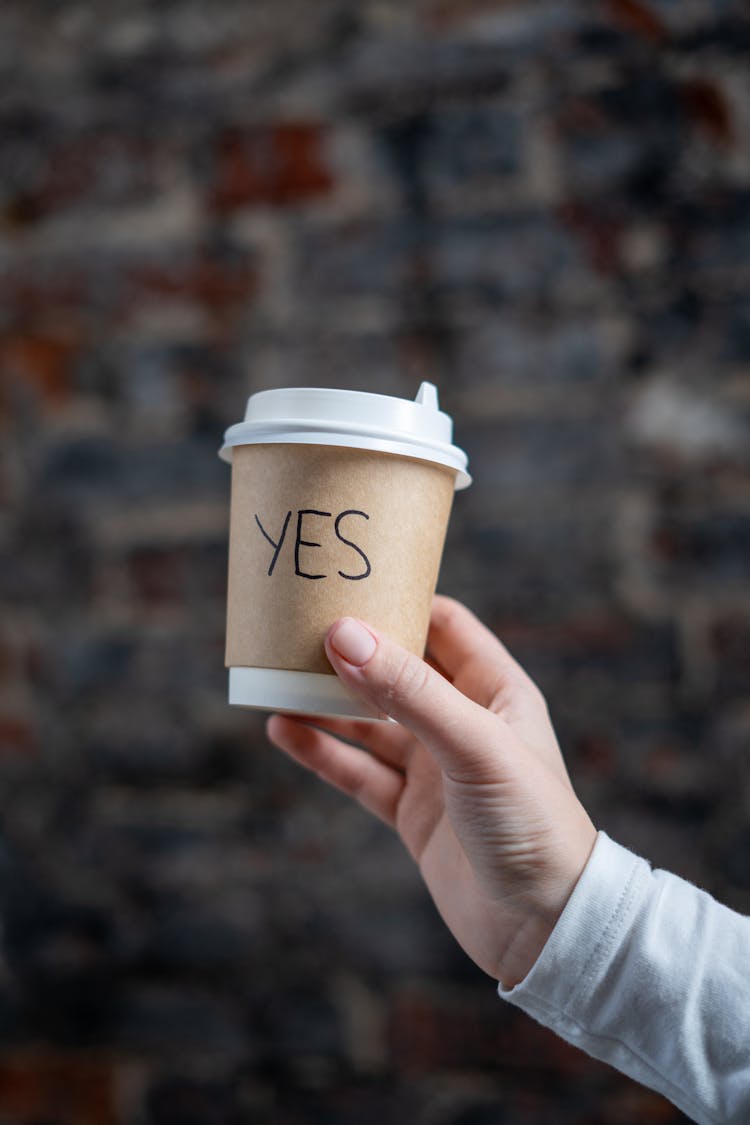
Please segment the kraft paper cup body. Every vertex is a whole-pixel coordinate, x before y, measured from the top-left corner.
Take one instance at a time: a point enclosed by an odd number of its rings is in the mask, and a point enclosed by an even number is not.
[[[346,434],[332,432],[338,419],[327,418],[328,432],[293,427],[269,429],[267,419],[233,436],[259,438],[230,445],[232,470],[226,660],[229,671],[229,703],[266,709],[373,718],[386,717],[346,691],[325,657],[324,640],[329,625],[346,614],[366,620],[410,650],[422,656],[454,491],[469,482],[461,450],[446,454],[440,442],[439,459],[403,429],[356,436],[356,420],[345,419]],[[355,401],[387,398],[340,391],[348,408],[371,405]],[[428,423],[438,413],[436,397],[427,395]],[[373,431],[373,412],[363,411],[363,425]],[[420,453],[390,452],[388,443]],[[271,396],[276,392],[263,392],[247,403],[251,415],[253,399]],[[391,399],[393,403],[415,406],[407,400]],[[349,444],[337,444],[344,435]]]

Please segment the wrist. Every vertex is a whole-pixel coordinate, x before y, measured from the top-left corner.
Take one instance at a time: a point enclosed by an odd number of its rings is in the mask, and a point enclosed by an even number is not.
[[[547,918],[526,914],[515,932],[513,940],[504,952],[496,974],[498,980],[502,987],[507,990],[514,988],[523,981],[533,967],[552,933],[559,917]]]
[[[537,893],[528,904],[498,965],[498,979],[505,989],[511,989],[522,982],[536,963],[562,914],[587,864],[596,843],[597,831],[585,813],[587,830],[581,832],[575,852],[571,854],[562,871],[558,868],[547,881],[548,893]]]

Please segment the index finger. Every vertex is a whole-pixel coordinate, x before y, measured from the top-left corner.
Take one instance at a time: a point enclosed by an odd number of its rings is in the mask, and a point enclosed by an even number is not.
[[[525,678],[526,674],[499,639],[466,607],[456,600],[436,594],[433,603],[427,642],[427,651],[451,679],[470,665],[475,665],[486,674],[519,677]]]
[[[406,768],[413,749],[414,737],[409,730],[394,722],[381,722],[332,716],[309,716],[295,715],[297,720],[317,728],[362,747],[391,766],[402,770]]]

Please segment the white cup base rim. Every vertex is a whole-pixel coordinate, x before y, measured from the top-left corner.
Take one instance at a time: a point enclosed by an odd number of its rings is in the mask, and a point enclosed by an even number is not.
[[[248,708],[323,716],[390,721],[385,714],[347,690],[335,675],[289,670],[234,666],[229,668],[229,704]]]

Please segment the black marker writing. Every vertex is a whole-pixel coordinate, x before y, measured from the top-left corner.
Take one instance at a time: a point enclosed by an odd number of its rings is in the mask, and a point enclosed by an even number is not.
[[[287,512],[278,542],[275,542],[266,531],[261,523],[257,514],[255,514],[255,520],[262,534],[275,550],[268,571],[268,576],[272,575],[279,554],[284,541],[287,529],[292,512],[291,510]]]
[[[371,566],[368,557],[361,548],[341,533],[340,528],[341,521],[348,516],[360,516],[369,521],[368,513],[359,510],[352,509],[343,511],[336,517],[335,524],[335,534],[340,541],[350,547],[358,554],[359,554],[364,562],[366,569],[360,573],[353,575],[345,573],[339,569],[338,574],[343,578],[354,581],[367,578],[371,572]]]
[[[297,526],[297,532],[295,544],[295,575],[311,579],[318,579],[325,578],[326,574],[310,574],[301,570],[299,557],[300,551],[300,547],[304,546],[309,547],[320,547],[322,544],[312,541],[306,540],[302,538],[302,524],[304,515],[315,515],[330,518],[331,513],[310,509],[302,509],[298,511]]]

